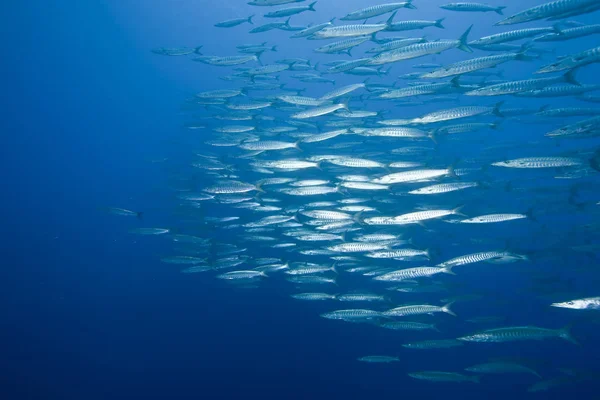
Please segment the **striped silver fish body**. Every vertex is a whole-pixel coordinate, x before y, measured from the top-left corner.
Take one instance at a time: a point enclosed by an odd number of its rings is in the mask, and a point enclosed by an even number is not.
[[[374,280],[382,281],[393,282],[401,281],[411,279],[416,279],[426,277],[430,277],[437,274],[446,272],[445,268],[431,267],[415,267],[417,268],[412,268],[395,271],[381,275],[375,277]]]
[[[427,305],[416,305],[412,306],[406,306],[398,307],[381,313],[386,316],[393,317],[399,317],[415,315],[428,314],[436,313],[445,312],[444,308],[439,306]]]
[[[427,55],[440,53],[447,50],[455,48],[461,45],[461,42],[457,40],[439,40],[434,42],[420,43],[407,46],[394,50],[384,52],[372,58],[370,65],[378,65],[416,58]]]
[[[502,43],[519,40],[535,36],[546,33],[556,32],[556,28],[552,27],[544,27],[540,28],[529,28],[510,31],[500,33],[480,38],[469,43],[469,45],[474,47],[483,46]]]
[[[570,55],[554,63],[545,66],[539,69],[536,73],[548,73],[564,71],[594,63],[600,62],[600,47],[596,47],[576,54]]]
[[[414,119],[412,123],[419,124],[426,124],[445,121],[470,117],[480,115],[488,114],[494,112],[494,107],[476,106],[465,106],[451,109],[436,111],[419,118]]]
[[[363,43],[370,40],[372,38],[369,36],[361,36],[354,38],[348,39],[328,44],[315,49],[314,52],[325,53],[332,53],[349,52],[350,49]]]
[[[522,23],[542,19],[555,19],[564,18],[570,16],[578,15],[582,13],[590,12],[596,9],[600,8],[600,3],[596,0],[556,0],[533,7],[518,13],[503,20],[496,23],[495,25],[508,25]]]
[[[525,326],[521,327],[511,327],[492,329],[487,330],[468,336],[459,338],[457,340],[475,342],[496,342],[494,343],[528,340],[540,340],[559,337],[568,340],[573,339],[568,335],[568,331],[564,330],[549,329],[530,326]]]
[[[508,53],[504,54],[476,58],[455,63],[443,68],[438,69],[422,75],[421,78],[439,78],[464,74],[483,69],[492,68],[503,63],[514,60],[519,57],[519,53]]]
[[[328,38],[347,37],[353,37],[369,35],[386,29],[387,24],[354,24],[352,25],[346,25],[327,27],[319,31],[314,34],[315,37],[324,39]]]
[[[344,320],[354,320],[369,319],[378,318],[382,316],[380,312],[364,309],[350,309],[346,310],[339,310],[321,314],[321,316],[327,319]]]
[[[422,194],[426,195],[433,194],[438,194],[456,191],[478,186],[477,182],[456,182],[452,183],[437,184],[413,190],[408,192],[410,194]]]
[[[566,29],[561,29],[560,33],[549,33],[533,39],[534,41],[547,42],[562,41],[572,39],[589,35],[597,33],[600,33],[600,24],[594,24],[592,25],[587,25]]]
[[[478,224],[485,223],[496,223],[515,220],[524,219],[528,216],[524,214],[518,214],[500,213],[498,214],[492,214],[484,215],[466,219],[460,221],[460,223]]]
[[[402,39],[392,41],[384,44],[378,47],[370,49],[365,53],[375,53],[379,54],[380,53],[397,49],[408,46],[413,44],[426,42],[426,39],[422,38],[408,38]]]
[[[344,17],[339,19],[343,21],[364,20],[377,16],[381,15],[403,8],[416,8],[411,4],[413,0],[408,0],[410,1],[396,3],[382,4],[377,5],[369,7],[350,13]]]
[[[473,263],[482,262],[502,257],[511,254],[503,251],[490,251],[488,252],[483,252],[475,253],[457,257],[436,265],[441,268],[446,267],[452,267],[470,264]]]
[[[544,136],[553,137],[586,137],[600,134],[600,116],[597,116],[572,124],[565,126],[553,131],[549,132]]]
[[[523,158],[493,163],[490,165],[495,166],[513,168],[557,168],[581,165],[582,163],[579,159],[567,157],[530,157],[528,158]]]
[[[564,82],[565,78],[561,76],[560,77],[544,78],[538,78],[525,80],[505,82],[473,90],[472,91],[464,93],[469,96],[494,96],[518,93],[541,89],[556,83]]]

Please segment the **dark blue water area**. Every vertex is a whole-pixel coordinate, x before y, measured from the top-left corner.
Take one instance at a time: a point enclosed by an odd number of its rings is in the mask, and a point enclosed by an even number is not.
[[[564,292],[596,295],[600,276],[588,271],[599,263],[595,255],[561,252],[568,244],[581,244],[586,238],[583,225],[597,223],[597,213],[562,213],[565,196],[541,191],[536,196],[557,196],[555,201],[543,201],[542,209],[535,209],[536,201],[504,190],[474,201],[457,194],[455,204],[469,203],[469,213],[476,216],[502,204],[512,212],[523,212],[532,206],[538,215],[536,224],[449,229],[438,221],[428,226],[434,233],[414,228],[414,239],[428,244],[445,259],[486,249],[481,245],[456,247],[461,235],[497,238],[512,249],[530,254],[532,262],[473,268],[466,277],[444,277],[457,288],[445,297],[485,293],[482,300],[455,303],[456,318],[446,314],[434,318],[446,339],[474,333],[462,319],[503,315],[506,325],[534,325],[555,328],[571,325],[579,346],[560,340],[498,344],[469,343],[459,348],[420,351],[401,348],[407,342],[440,338],[440,334],[387,331],[370,325],[326,320],[318,315],[332,310],[332,304],[299,302],[289,297],[294,287],[280,277],[267,280],[259,289],[235,288],[204,274],[181,274],[177,266],[161,263],[159,258],[173,254],[173,243],[158,237],[133,236],[127,231],[140,226],[189,228],[210,237],[211,228],[178,218],[171,188],[177,185],[177,176],[189,176],[190,150],[201,149],[199,141],[181,126],[190,119],[180,104],[195,92],[227,87],[218,78],[224,72],[182,57],[157,57],[150,48],[204,45],[205,54],[233,55],[235,43],[269,41],[280,46],[278,55],[267,54],[267,61],[296,56],[325,61],[338,57],[312,56],[313,42],[290,42],[287,35],[272,32],[250,39],[246,28],[215,31],[214,22],[266,10],[230,0],[216,4],[207,1],[83,2],[65,0],[54,4],[42,1],[12,2],[2,12],[4,99],[0,118],[2,137],[2,238],[0,358],[0,397],[4,399],[363,399],[382,398],[539,399],[598,398],[599,318],[547,307],[549,301]],[[523,360],[547,379],[570,376],[557,369],[575,370],[579,378],[545,392],[527,393],[535,378],[525,375],[484,376],[481,384],[414,381],[406,373],[431,369],[459,372],[470,365],[502,358]],[[473,22],[473,38],[491,33],[498,16],[450,14],[423,0],[414,18],[433,19],[448,17],[443,37],[456,38]],[[545,142],[498,153],[498,160],[582,149],[584,142]],[[488,138],[475,136],[457,149],[450,139],[439,142],[447,162],[467,166]],[[375,3],[355,0],[343,3],[321,0],[317,17],[302,15],[293,21],[299,24],[322,21]],[[499,132],[508,139],[527,136],[540,127],[508,121]],[[557,45],[556,54],[568,54],[599,45],[593,36]],[[393,118],[413,117],[439,108],[436,104],[406,110],[383,104]],[[509,79],[527,76],[540,65],[511,63],[502,68]],[[389,364],[358,363],[356,358],[370,354],[398,355],[400,362]],[[144,221],[109,215],[107,206],[145,211]],[[582,83],[598,83],[599,67],[592,65],[577,73]],[[465,57],[454,51],[422,61],[451,63]],[[541,186],[557,184],[533,171],[530,182]],[[310,84],[306,95],[318,96],[332,87]],[[230,208],[207,208],[209,216],[230,216]],[[549,99],[551,106],[581,105],[577,100]],[[410,64],[393,66],[393,76],[411,72]],[[527,99],[509,99],[510,107],[533,105]],[[527,0],[510,7],[513,12],[539,3]],[[575,18],[582,23],[596,23],[598,13]],[[515,171],[488,171],[510,181]],[[338,79],[337,87],[358,81],[345,76]],[[597,192],[584,188],[580,195],[597,199]],[[410,300],[428,302],[430,294],[421,294]],[[199,174],[195,189],[208,185]],[[274,250],[261,256],[288,256]],[[228,232],[214,232],[223,241]],[[598,142],[588,141],[592,151]]]

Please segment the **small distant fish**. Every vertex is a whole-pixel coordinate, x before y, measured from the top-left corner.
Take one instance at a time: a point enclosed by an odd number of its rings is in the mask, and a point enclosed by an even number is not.
[[[459,3],[451,3],[440,6],[440,8],[453,11],[481,12],[486,12],[493,11],[500,15],[504,15],[502,10],[506,8],[506,6],[498,6],[498,7],[480,3],[461,2]]]
[[[358,361],[370,363],[385,363],[396,362],[400,361],[398,357],[386,356],[364,356],[359,358],[358,357]]]
[[[413,378],[435,382],[458,382],[456,383],[465,382],[480,383],[480,376],[469,376],[457,373],[450,372],[432,371],[424,371],[420,372],[416,372],[407,374]]]

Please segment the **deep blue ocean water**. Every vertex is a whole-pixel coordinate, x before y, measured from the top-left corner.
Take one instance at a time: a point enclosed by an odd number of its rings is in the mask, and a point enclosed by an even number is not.
[[[249,25],[220,30],[212,26],[218,21],[271,11],[230,0],[219,2],[176,0],[80,2],[66,0],[58,3],[35,1],[5,5],[2,22],[4,94],[2,118],[3,225],[2,309],[0,395],[3,399],[336,399],[402,398],[519,399],[599,398],[598,376],[541,393],[526,393],[533,380],[525,375],[486,377],[484,385],[422,382],[407,377],[407,372],[430,369],[459,371],[481,361],[482,348],[488,358],[513,357],[536,364],[545,378],[560,376],[557,367],[598,374],[598,317],[549,307],[546,295],[569,294],[598,295],[597,254],[567,252],[567,246],[597,241],[598,234],[582,232],[584,224],[597,224],[598,211],[576,211],[566,205],[567,192],[539,191],[535,200],[509,192],[471,204],[473,216],[487,204],[501,204],[516,212],[538,204],[543,208],[538,224],[480,228],[480,237],[503,237],[512,248],[542,254],[524,268],[521,264],[504,265],[502,275],[492,268],[474,269],[460,281],[462,294],[484,292],[494,298],[456,304],[458,316],[507,315],[506,325],[536,325],[557,328],[572,323],[578,346],[560,340],[475,346],[424,352],[400,350],[402,342],[438,338],[434,333],[400,333],[363,325],[324,320],[319,314],[332,309],[330,304],[297,302],[289,297],[292,288],[277,280],[268,281],[257,290],[239,290],[203,274],[180,274],[177,267],[159,262],[172,252],[173,244],[163,238],[130,235],[127,230],[140,226],[188,227],[195,224],[178,215],[170,188],[192,158],[189,149],[202,149],[201,141],[182,126],[191,119],[181,103],[198,91],[235,87],[217,78],[230,70],[192,62],[186,57],[162,57],[150,52],[153,47],[203,46],[203,54],[234,55],[236,44],[267,41],[280,47],[278,53],[264,53],[264,63],[287,57],[306,57],[322,62],[349,57],[311,53],[317,42],[288,38],[289,32],[275,31],[249,36]],[[456,38],[473,22],[472,39],[499,31],[491,26],[499,16],[447,12],[436,7],[443,1],[414,0],[418,10],[402,12],[402,18],[436,19],[446,16],[446,30],[415,31],[436,38]],[[293,24],[320,22],[375,3],[370,0],[319,1],[316,12],[292,17]],[[455,149],[451,141],[441,143],[449,162],[474,158],[487,137],[475,138]],[[498,160],[553,153],[558,145],[550,140],[528,145],[523,139],[524,148],[498,154]],[[561,122],[541,126],[509,121],[498,134],[517,140]],[[556,54],[565,55],[599,45],[597,35],[556,44]],[[479,246],[452,248],[450,236],[440,235],[433,247],[447,258],[482,250]],[[470,333],[460,321],[443,314],[438,320],[446,338]],[[502,66],[508,79],[526,77],[541,65],[514,62]],[[439,103],[410,108],[409,112],[381,103],[397,118],[415,116],[440,108]],[[356,358],[368,354],[399,354],[399,364],[356,363]],[[145,211],[144,222],[115,216],[102,211],[109,206]],[[597,139],[562,142],[560,152],[596,149]],[[450,63],[465,58],[465,53],[456,50],[414,61]],[[577,72],[581,83],[598,83],[599,65],[590,65]],[[597,201],[597,176],[585,179],[583,197]],[[317,96],[332,88],[327,84],[306,84],[308,96]],[[535,0],[508,3],[507,14],[538,4]],[[541,102],[555,107],[569,105],[594,106],[561,98]],[[411,61],[394,65],[390,77],[412,72]],[[531,174],[539,187],[555,184],[549,175]],[[510,97],[511,108],[541,103]],[[597,23],[597,13],[571,18],[584,23]],[[335,87],[360,81],[355,77],[341,76]],[[509,181],[516,176],[512,171],[489,171]],[[546,26],[542,20],[525,26]],[[152,162],[167,157],[172,163]],[[219,216],[232,215],[225,208]]]

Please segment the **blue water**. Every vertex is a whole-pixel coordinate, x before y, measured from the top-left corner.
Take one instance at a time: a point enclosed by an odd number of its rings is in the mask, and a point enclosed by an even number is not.
[[[598,295],[597,256],[567,251],[569,245],[597,243],[598,232],[581,233],[583,224],[598,224],[598,213],[588,208],[579,212],[565,204],[569,191],[537,193],[535,201],[507,191],[469,203],[469,214],[483,213],[498,204],[518,213],[538,203],[543,211],[538,224],[480,229],[481,236],[502,237],[511,248],[542,255],[529,263],[470,270],[457,294],[486,293],[486,299],[456,304],[459,317],[506,315],[506,325],[536,325],[557,328],[572,323],[579,347],[560,340],[475,346],[419,352],[401,349],[404,342],[438,338],[434,333],[393,332],[366,325],[324,320],[318,314],[332,310],[332,305],[291,300],[292,286],[281,280],[268,281],[257,290],[235,289],[204,274],[180,274],[177,266],[161,263],[160,258],[173,252],[173,243],[160,237],[133,236],[127,230],[140,226],[190,227],[178,213],[171,188],[179,175],[189,176],[190,149],[203,149],[197,132],[181,128],[191,114],[181,109],[183,101],[199,91],[235,87],[217,78],[231,70],[192,62],[186,57],[163,57],[150,53],[150,48],[204,45],[203,54],[234,55],[236,44],[267,41],[281,50],[263,55],[265,63],[288,57],[306,57],[323,62],[350,57],[311,53],[320,42],[288,38],[292,33],[276,31],[249,36],[249,25],[219,30],[212,25],[221,20],[272,11],[231,0],[218,2],[178,0],[83,2],[66,0],[57,5],[41,1],[5,4],[2,22],[4,94],[2,118],[2,238],[0,360],[0,397],[6,399],[339,399],[403,398],[518,399],[598,398],[598,377],[540,393],[526,393],[534,379],[518,375],[485,377],[482,384],[429,383],[408,378],[407,372],[431,369],[456,371],[491,358],[511,357],[531,361],[545,378],[561,376],[556,367],[596,373],[599,356],[597,316],[558,309],[548,310],[546,294]],[[491,27],[498,15],[452,13],[437,8],[443,1],[414,0],[418,10],[406,10],[399,19],[445,19],[445,31],[434,28],[406,33],[438,38],[456,38],[473,22],[472,38],[502,31]],[[496,155],[502,159],[596,149],[597,139],[556,143],[539,135],[532,138],[541,142]],[[292,17],[293,26],[321,22],[376,3],[370,0],[319,1],[316,12]],[[439,143],[448,162],[473,159],[487,139],[497,144],[491,132],[455,149],[451,140]],[[444,259],[484,250],[475,244],[453,248],[450,233],[461,236],[464,226],[435,237],[434,248]],[[508,139],[522,138],[560,126],[562,121],[542,126],[509,121],[498,134]],[[450,63],[468,56],[454,49],[446,54],[395,64],[389,78],[415,71],[410,66],[422,62]],[[556,44],[556,54],[565,55],[599,45],[597,35]],[[554,56],[531,65],[515,62],[502,65],[508,79],[523,79]],[[393,110],[390,118],[414,117],[443,107],[439,104],[405,108],[382,103],[380,107]],[[444,315],[439,318],[445,339],[471,333],[460,320]],[[537,104],[594,106],[567,98],[536,100],[508,98],[511,107]],[[355,358],[370,354],[399,354],[401,362],[391,364],[360,364]],[[106,206],[145,211],[144,222],[107,214]],[[597,176],[584,179],[583,200],[598,201]],[[580,82],[598,84],[599,65],[590,65],[578,72]],[[306,96],[317,96],[331,89],[331,85],[290,82],[290,87],[307,86]],[[507,15],[540,2],[527,0],[508,4]],[[536,186],[557,185],[550,175],[534,175]],[[584,23],[597,23],[597,13],[571,18]],[[342,75],[335,87],[357,82],[362,78]],[[508,181],[521,172],[489,171]],[[514,27],[547,25],[542,21]],[[231,215],[231,209],[222,209],[218,215]],[[414,299],[428,300],[427,293]],[[168,157],[169,163],[153,162]],[[210,182],[196,181],[199,188]]]

